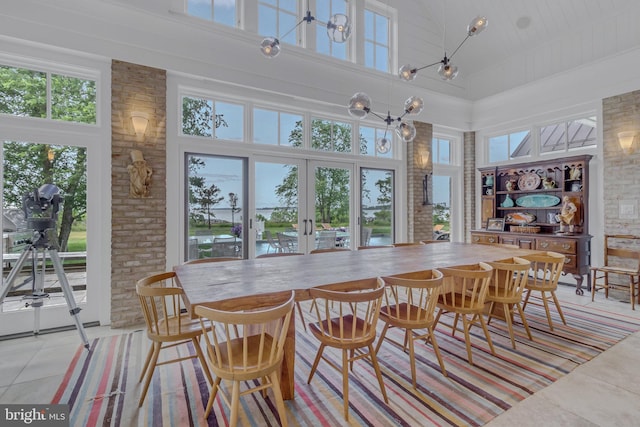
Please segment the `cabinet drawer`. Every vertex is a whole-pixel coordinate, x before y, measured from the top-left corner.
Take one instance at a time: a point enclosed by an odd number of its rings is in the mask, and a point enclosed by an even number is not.
[[[471,242],[473,243],[490,244],[498,243],[499,239],[498,240],[498,235],[492,234],[471,234]]]
[[[564,269],[568,268],[572,268],[573,269],[577,268],[577,259],[576,255],[567,255],[566,254],[565,259]]]
[[[551,251],[568,254],[576,254],[576,242],[572,240],[548,239],[538,238],[536,248],[538,250]]]

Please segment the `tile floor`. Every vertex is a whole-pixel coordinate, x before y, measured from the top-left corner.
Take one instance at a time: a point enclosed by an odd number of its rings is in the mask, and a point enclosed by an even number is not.
[[[640,422],[640,365],[637,361],[640,350],[640,332],[637,332],[550,386],[526,399],[496,418],[487,425],[491,427],[512,426],[637,426]],[[77,330],[16,339],[0,342],[0,403],[49,403],[80,341]],[[613,296],[607,301],[600,293],[593,304],[589,295],[576,296],[573,287],[560,286],[558,293],[561,300],[586,305],[640,318],[640,309],[632,311],[629,304],[619,301]],[[122,332],[106,326],[86,328],[88,339]]]

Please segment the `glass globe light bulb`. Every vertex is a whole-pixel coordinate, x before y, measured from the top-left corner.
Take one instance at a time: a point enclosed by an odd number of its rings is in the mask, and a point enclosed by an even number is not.
[[[391,142],[388,138],[384,137],[382,137],[377,139],[376,144],[376,149],[378,153],[382,154],[386,154],[390,151],[391,147]]]
[[[444,81],[445,80],[451,80],[455,79],[458,74],[458,67],[449,63],[445,64],[442,64],[439,66],[438,73]]]
[[[280,52],[280,44],[278,39],[274,37],[267,37],[261,42],[260,47],[262,53],[265,57],[269,58],[273,58],[277,56]]]
[[[409,142],[414,139],[416,135],[416,131],[415,127],[412,123],[408,122],[401,122],[396,128],[396,134],[405,142]]]
[[[488,21],[485,17],[477,16],[470,23],[467,28],[467,32],[469,37],[479,34],[486,29],[488,25]]]
[[[371,99],[366,93],[362,92],[358,92],[351,97],[348,108],[348,111],[350,115],[359,119],[365,118],[370,111]]]
[[[409,64],[405,64],[407,65],[403,65],[399,70],[398,73],[399,78],[406,81],[411,81],[415,79],[417,74],[417,70],[412,66]]]
[[[334,14],[330,19],[327,24],[327,33],[330,40],[337,43],[342,43],[346,41],[350,36],[351,32],[351,24],[349,19],[346,15],[342,14]]]
[[[404,108],[407,114],[419,114],[424,109],[424,104],[422,98],[416,96],[412,96],[405,101]]]

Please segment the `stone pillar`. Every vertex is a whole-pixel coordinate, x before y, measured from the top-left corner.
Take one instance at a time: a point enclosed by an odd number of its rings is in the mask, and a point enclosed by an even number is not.
[[[166,71],[113,60],[112,65],[112,220],[111,251],[112,268],[111,275],[111,323],[114,328],[141,323],[143,319],[135,289],[136,281],[147,275],[164,271],[166,267],[166,77]],[[141,197],[131,197],[130,192],[130,167],[134,160],[139,160],[141,155],[152,172],[148,195]],[[131,118],[133,112],[141,112],[149,119],[144,138],[135,135]]]
[[[475,183],[476,171],[476,149],[475,132],[464,132],[463,139],[463,154],[464,158],[463,162],[464,184],[464,206],[463,235],[461,241],[470,242],[470,231],[476,228],[476,187]]]
[[[423,180],[428,176],[428,187],[429,203],[432,203],[432,169],[432,146],[433,128],[432,124],[413,121],[416,128],[416,138],[407,144],[407,236],[407,242],[417,242],[421,240],[429,240],[433,238],[433,208],[431,204],[424,206],[423,187]]]

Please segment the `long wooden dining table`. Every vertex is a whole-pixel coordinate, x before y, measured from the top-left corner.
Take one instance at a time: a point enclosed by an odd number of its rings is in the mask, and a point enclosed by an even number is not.
[[[178,285],[183,288],[187,310],[194,316],[194,307],[199,304],[229,301],[229,309],[234,309],[232,299],[266,293],[275,293],[294,290],[296,302],[310,299],[309,289],[316,286],[375,277],[392,275],[441,267],[469,264],[485,261],[493,261],[536,252],[524,249],[514,249],[497,246],[444,242],[421,245],[370,249],[366,250],[333,252],[310,255],[274,257],[209,263],[179,265],[174,268]],[[295,320],[291,320],[287,337],[281,379],[281,386],[284,399],[294,399],[295,329]]]

